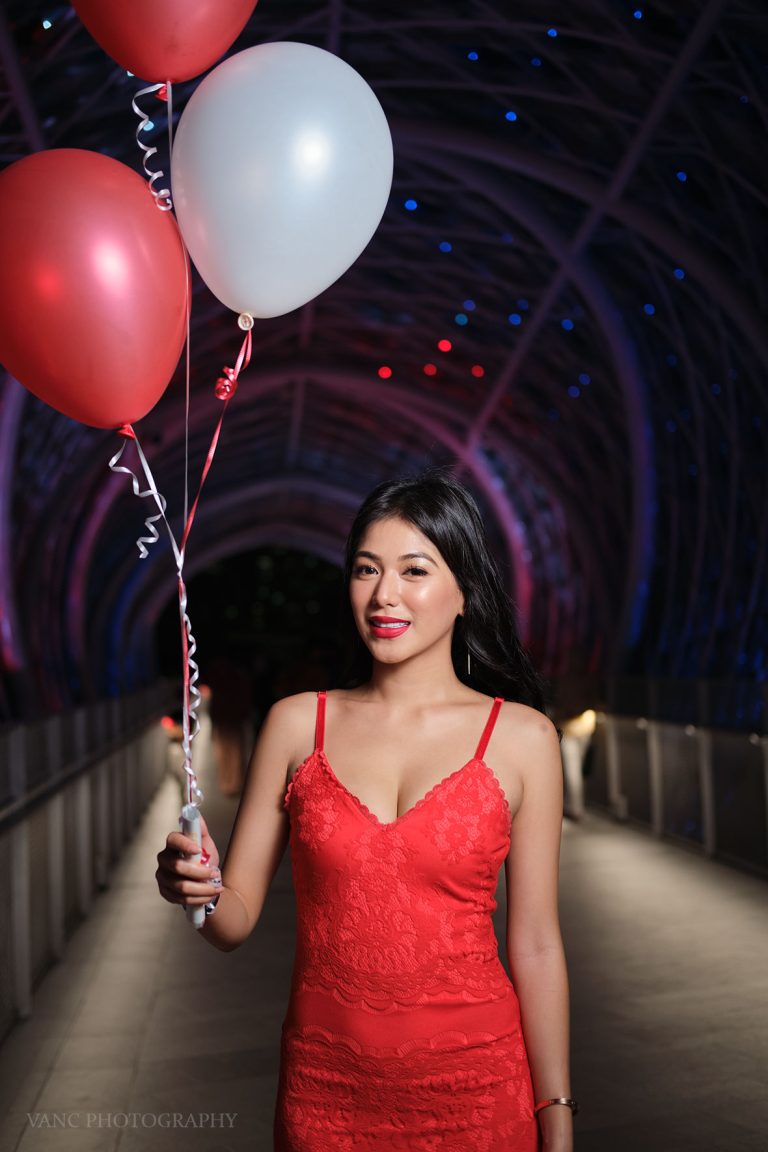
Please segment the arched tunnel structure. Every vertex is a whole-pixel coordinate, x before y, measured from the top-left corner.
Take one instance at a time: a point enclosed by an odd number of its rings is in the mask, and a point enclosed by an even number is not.
[[[253,358],[232,403],[188,549],[189,574],[222,556],[259,544],[286,542],[336,561],[355,504],[378,480],[438,463],[452,465],[477,496],[518,608],[522,635],[548,676],[624,674],[692,679],[765,678],[766,646],[766,389],[765,185],[759,141],[765,130],[765,25],[756,3],[656,4],[647,9],[582,1],[543,18],[536,4],[423,5],[396,12],[388,5],[270,3],[262,0],[236,46],[296,38],[341,53],[372,85],[390,120],[395,150],[395,182],[382,225],[357,263],[334,286],[296,312],[255,325]],[[62,417],[5,378],[0,416],[3,710],[8,716],[48,711],[146,682],[153,675],[152,634],[164,582],[174,583],[168,550],[160,544],[142,564],[133,544],[144,517],[127,480],[106,471],[116,438]],[[3,162],[45,147],[87,147],[138,164],[129,113],[136,82],[102,53],[67,6],[43,7],[11,2],[4,5]],[[192,313],[190,450],[193,480],[219,413],[212,384],[238,347],[234,318],[196,278]],[[182,365],[164,397],[137,428],[172,514],[180,515],[184,455]],[[176,117],[195,83],[177,86]]]

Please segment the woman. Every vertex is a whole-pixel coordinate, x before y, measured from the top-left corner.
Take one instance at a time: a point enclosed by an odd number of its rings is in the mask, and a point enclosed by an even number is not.
[[[563,789],[557,730],[543,712],[542,687],[516,637],[513,609],[490,554],[476,503],[459,482],[439,471],[379,485],[362,504],[346,542],[345,583],[357,637],[357,672],[346,689],[296,694],[273,704],[259,733],[222,874],[217,876],[218,852],[203,823],[209,866],[181,859],[195,847],[179,831],[170,833],[156,873],[161,893],[170,902],[208,906],[203,936],[225,952],[240,945],[254,929],[289,835],[297,906],[297,945],[289,1005],[283,1028],[274,1135],[276,1152],[427,1150],[431,1152],[571,1152],[574,1101],[570,1099],[568,985],[556,906]],[[492,920],[500,863],[506,868],[508,976],[500,961]]]

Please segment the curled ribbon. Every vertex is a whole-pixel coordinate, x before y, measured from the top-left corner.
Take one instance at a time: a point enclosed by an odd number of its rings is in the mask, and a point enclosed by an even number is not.
[[[151,497],[160,510],[145,520],[148,535],[138,538],[137,545],[142,560],[148,556],[148,550],[159,538],[157,523],[163,520],[176,562],[183,662],[182,746],[184,757],[184,769],[187,775],[187,803],[198,804],[203,798],[192,767],[191,746],[200,729],[198,714],[201,694],[198,688],[199,668],[194,658],[197,648],[187,609],[187,591],[183,576],[185,549],[204,485],[214,458],[227,406],[236,390],[240,373],[250,362],[252,351],[252,334],[249,326],[233,368],[225,367],[216,385],[216,396],[224,402],[206,457],[196,495],[185,522],[181,545],[178,545],[166,515],[167,502],[158,489],[147,460],[135,431],[131,425],[124,425],[118,431],[125,441],[118,452],[109,461],[110,471],[130,475],[134,494],[141,498]],[[129,440],[135,445],[146,486],[143,490],[140,480],[131,469],[120,462]]]
[[[136,542],[141,558],[145,559],[148,555],[148,548],[158,541],[159,533],[156,526],[158,521],[165,520],[165,514],[167,503],[164,497],[158,492],[148,469],[144,470],[149,487],[143,490],[136,474],[129,467],[119,464],[129,440],[134,441],[140,454],[140,458],[144,457],[134,430],[130,425],[124,425],[119,431],[120,435],[124,437],[124,442],[119,450],[109,461],[109,469],[115,473],[124,473],[131,477],[133,492],[139,498],[153,497],[160,509],[157,514],[149,517],[144,521],[149,535],[138,538]]]
[[[166,515],[167,501],[159,491],[135,430],[129,425],[125,425],[118,431],[125,441],[118,452],[108,463],[113,473],[125,473],[131,477],[134,494],[141,498],[152,497],[160,511],[145,521],[149,535],[138,538],[137,543],[142,560],[148,556],[148,548],[160,538],[156,525],[161,519],[165,525],[174,555],[177,571],[183,659],[183,685],[182,746],[184,758],[183,766],[187,776],[187,803],[199,804],[203,797],[192,767],[191,746],[200,729],[197,713],[201,697],[197,684],[199,677],[199,668],[194,658],[197,648],[187,610],[187,598],[183,575],[184,554],[177,544]],[[120,462],[129,440],[135,444],[146,486],[143,490],[137,474]]]
[[[172,116],[172,87],[170,83],[151,85],[138,91],[132,101],[132,107],[140,122],[135,134],[137,143],[143,152],[142,164],[147,177],[150,190],[155,199],[157,207],[162,211],[170,211],[173,207],[170,188],[155,189],[154,185],[156,181],[163,179],[164,175],[162,170],[153,170],[149,165],[150,158],[157,153],[158,149],[144,143],[141,137],[150,121],[150,117],[142,111],[137,102],[138,98],[151,93],[157,93],[159,99],[167,101],[168,107],[169,137],[171,132]]]
[[[197,784],[197,780],[192,767],[191,746],[200,729],[199,719],[197,714],[201,698],[201,694],[197,686],[199,678],[199,667],[194,658],[197,648],[187,610],[187,596],[181,568],[178,568],[178,589],[182,642],[184,705],[182,717],[182,747],[184,755],[184,769],[187,774],[187,802],[198,804],[204,797]]]

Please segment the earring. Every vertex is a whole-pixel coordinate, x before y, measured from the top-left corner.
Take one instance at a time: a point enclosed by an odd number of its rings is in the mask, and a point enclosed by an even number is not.
[[[470,649],[467,645],[467,676],[470,677],[471,675],[471,658]]]

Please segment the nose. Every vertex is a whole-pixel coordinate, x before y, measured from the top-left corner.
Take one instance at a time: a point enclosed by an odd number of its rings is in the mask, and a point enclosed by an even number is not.
[[[396,571],[382,571],[373,591],[372,600],[374,607],[393,606],[399,603],[399,577]]]

